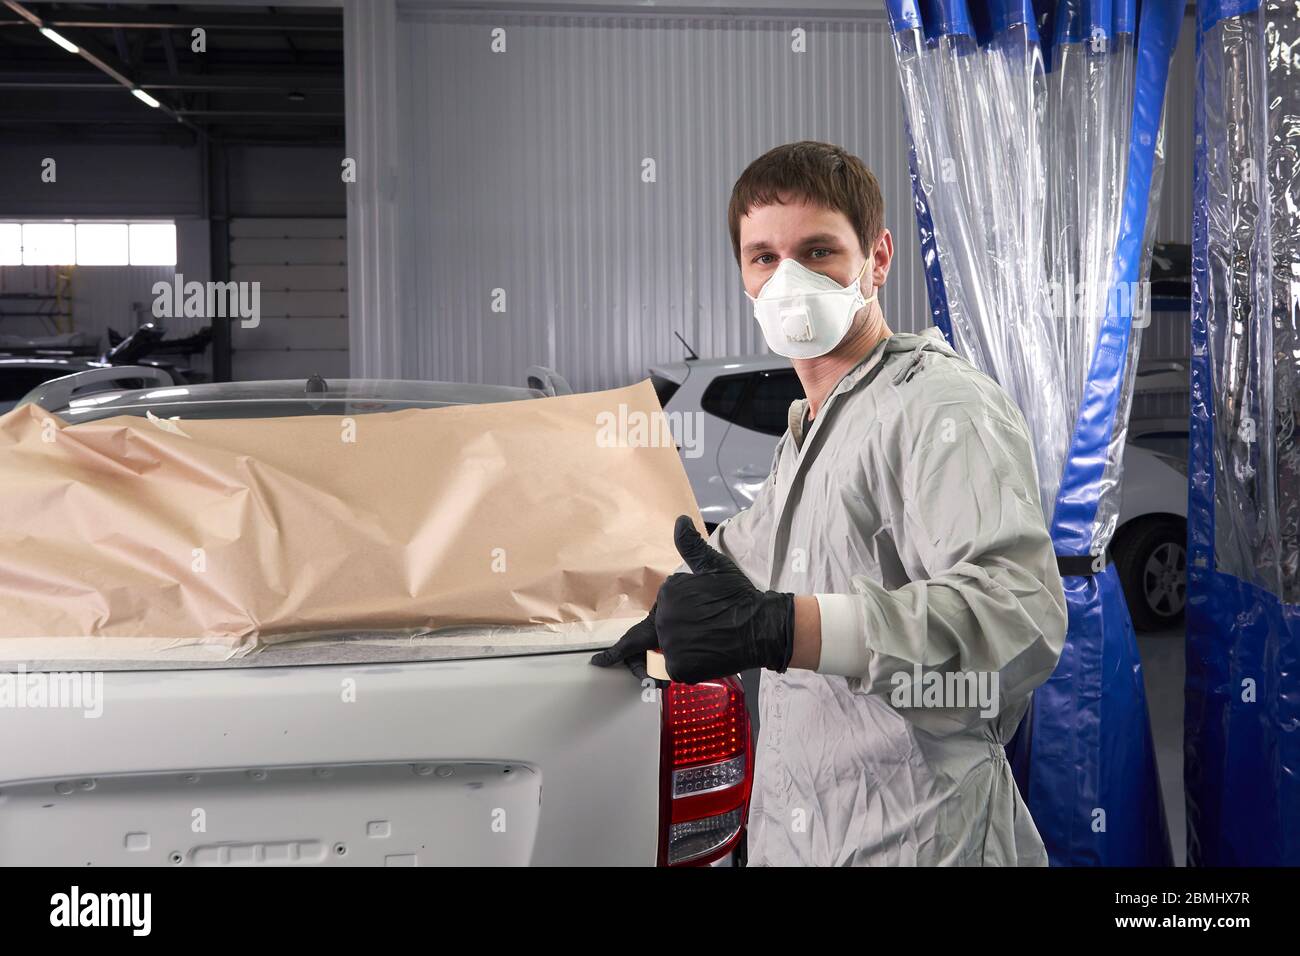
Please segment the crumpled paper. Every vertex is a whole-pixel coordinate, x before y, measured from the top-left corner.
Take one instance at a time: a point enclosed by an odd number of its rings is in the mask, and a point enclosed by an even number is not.
[[[653,388],[644,382],[623,389],[517,402],[341,416],[175,421],[126,416],[71,425],[31,404],[0,416],[0,658],[242,656],[262,646],[311,634],[474,626],[555,628],[644,616],[662,580],[681,564],[671,538],[676,515],[688,514],[703,523]]]

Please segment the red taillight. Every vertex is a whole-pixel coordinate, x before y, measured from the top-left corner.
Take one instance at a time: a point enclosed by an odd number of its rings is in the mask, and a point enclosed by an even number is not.
[[[705,865],[723,857],[737,846],[745,827],[752,779],[752,756],[749,721],[742,684],[737,676],[698,684],[671,683],[663,694],[659,865]]]

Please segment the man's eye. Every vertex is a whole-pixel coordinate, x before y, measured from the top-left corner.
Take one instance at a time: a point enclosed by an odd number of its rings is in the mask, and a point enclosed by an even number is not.
[[[755,264],[766,265],[771,263],[774,258],[772,254],[761,254],[753,260]]]
[[[816,259],[825,257],[833,254],[833,250],[822,248],[811,250],[810,257]]]

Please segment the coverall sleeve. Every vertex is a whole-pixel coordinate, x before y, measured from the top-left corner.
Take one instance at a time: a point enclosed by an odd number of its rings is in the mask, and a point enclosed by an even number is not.
[[[906,567],[924,569],[912,582],[891,591],[863,574],[851,576],[851,594],[817,595],[822,617],[822,647],[818,672],[860,679],[867,692],[888,695],[902,682],[929,671],[997,674],[1000,709],[1024,697],[1051,675],[1063,647],[1067,621],[1066,605],[1054,551],[1041,509],[1029,435],[1019,412],[1007,398],[1004,408],[989,404],[987,393],[951,395],[918,410],[883,451],[900,477],[901,504],[888,518],[895,546]]]

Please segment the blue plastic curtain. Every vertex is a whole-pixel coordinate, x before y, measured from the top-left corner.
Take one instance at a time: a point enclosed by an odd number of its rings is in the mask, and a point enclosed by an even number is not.
[[[959,351],[1002,384],[1017,400],[1034,435],[1042,500],[1059,556],[1084,559],[1092,573],[1064,575],[1070,627],[1060,663],[1009,748],[1018,780],[1054,865],[1169,865],[1171,856],[1135,638],[1117,576],[1104,557],[1117,517],[1123,445],[1140,336],[1130,334],[1149,270],[1151,206],[1158,195],[1163,105],[1168,68],[1183,12],[1183,0],[1067,0],[1039,3],[1022,0],[889,0],[909,135],[916,211],[933,318]]]
[[[1296,407],[1300,397],[1300,67],[1294,59],[1300,34],[1296,3],[1219,1],[1198,3],[1196,157],[1194,205],[1187,680],[1185,723],[1185,777],[1188,811],[1189,863],[1205,865],[1300,865],[1300,544],[1300,437],[1296,431]]]

